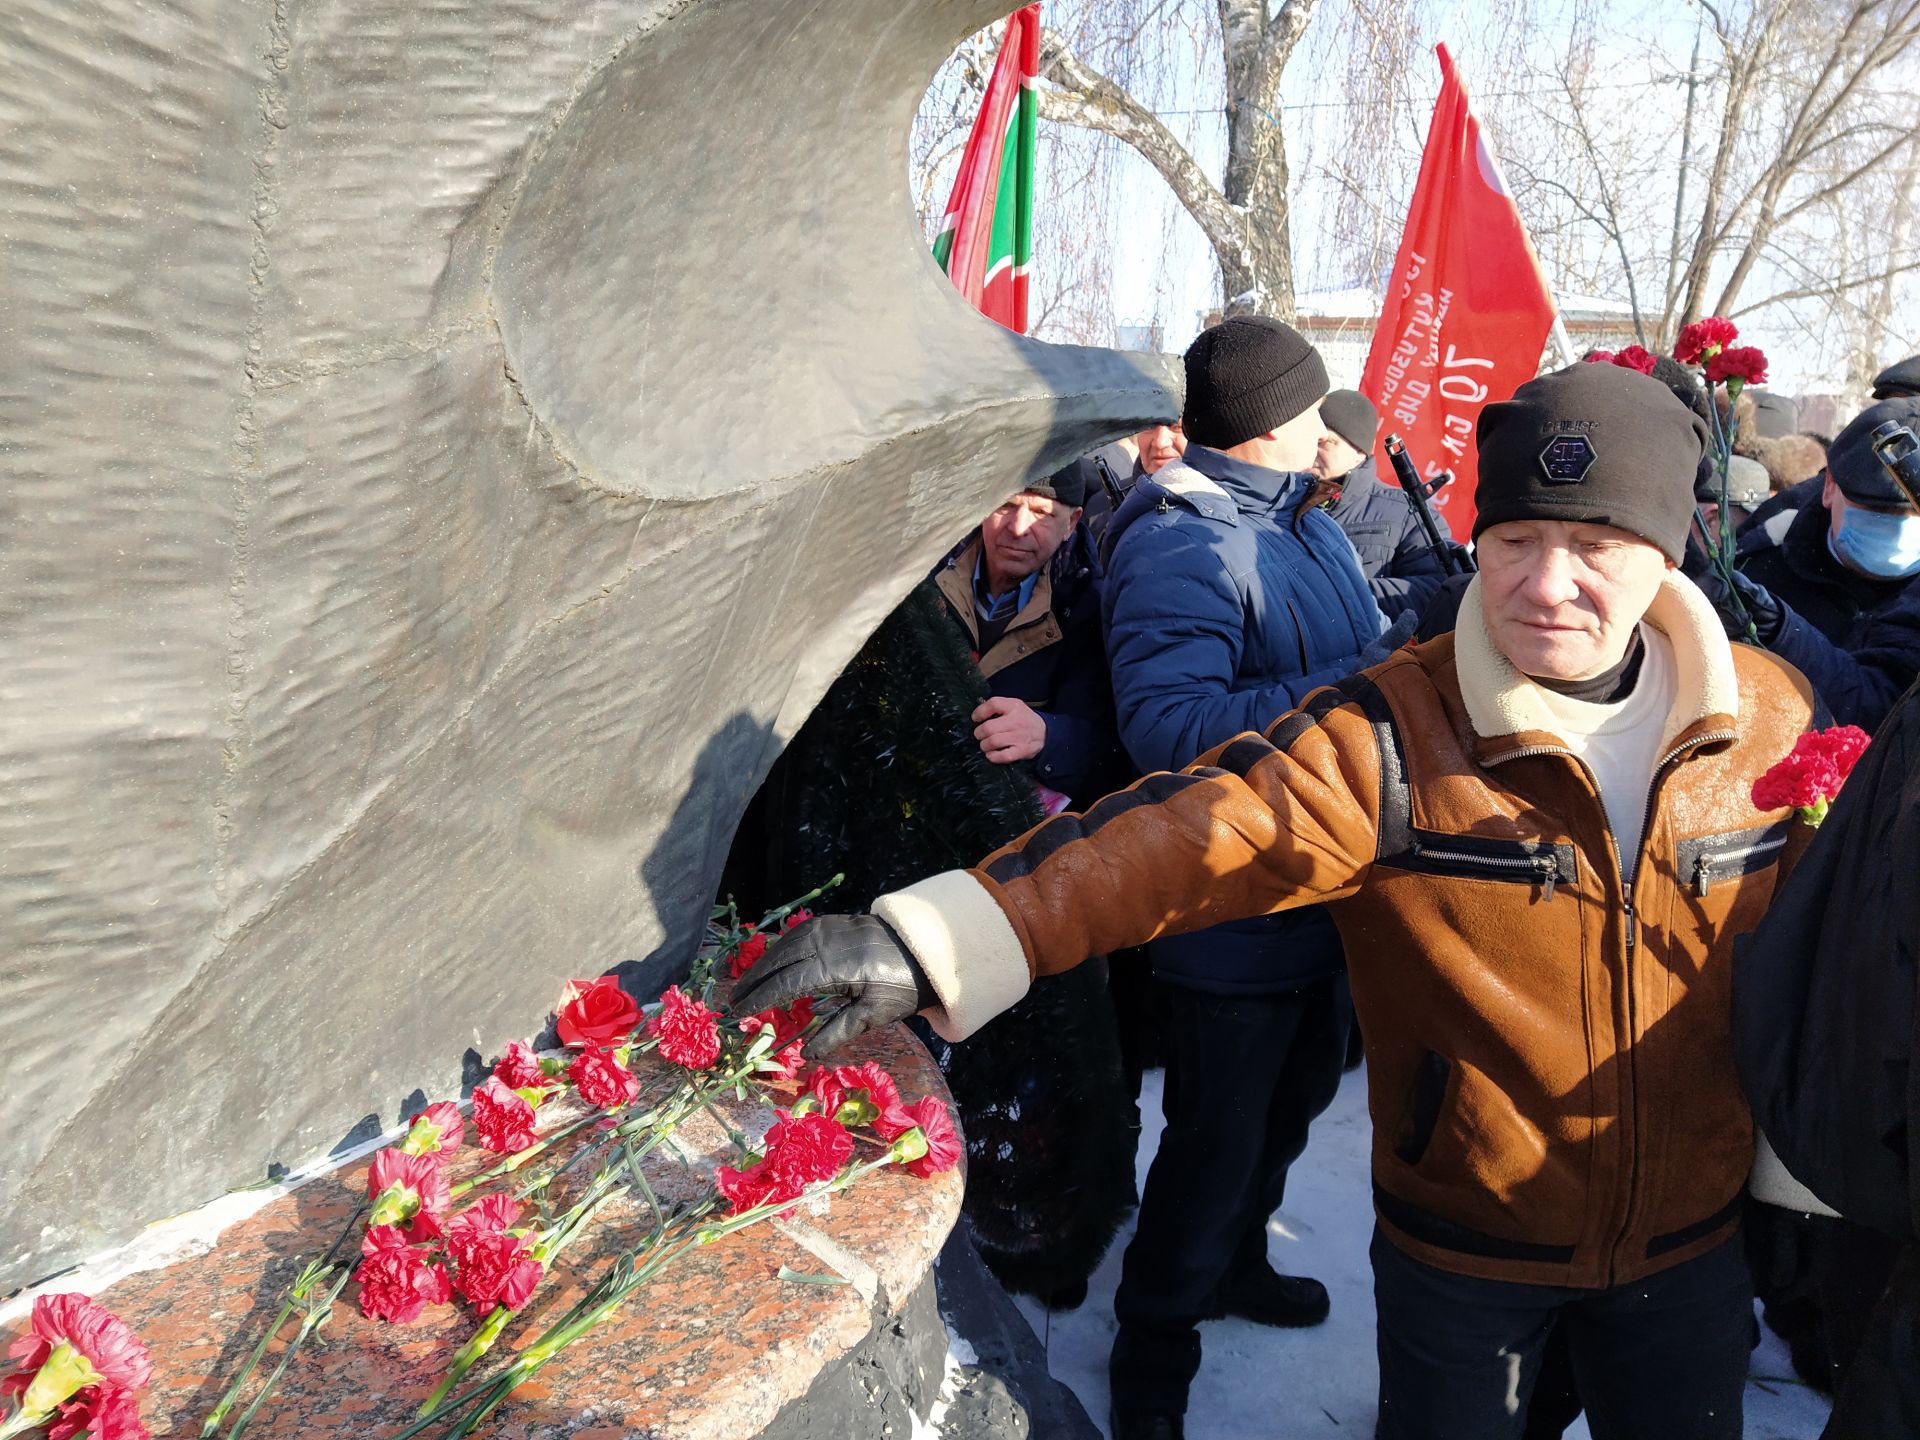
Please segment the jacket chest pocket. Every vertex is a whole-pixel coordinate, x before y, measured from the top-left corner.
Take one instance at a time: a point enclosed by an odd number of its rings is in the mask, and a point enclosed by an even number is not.
[[[1578,877],[1573,845],[1443,834],[1414,829],[1406,851],[1379,862],[1411,872],[1539,887],[1541,899],[1552,900],[1556,885],[1570,884]]]
[[[1709,898],[1715,885],[1764,870],[1777,863],[1786,844],[1793,821],[1783,821],[1771,826],[1704,836],[1680,842],[1676,849],[1676,876],[1696,897]]]

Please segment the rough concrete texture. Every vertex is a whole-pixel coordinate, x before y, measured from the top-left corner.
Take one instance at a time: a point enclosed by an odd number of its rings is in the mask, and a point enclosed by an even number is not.
[[[487,1052],[534,1027],[564,978],[623,966],[644,992],[686,961],[737,815],[782,744],[866,634],[960,531],[1020,480],[1173,408],[1166,371],[1137,359],[1030,344],[974,316],[931,265],[903,187],[910,117],[942,55],[1011,0],[505,0],[487,5],[380,0],[15,0],[0,16],[0,298],[0,898],[0,1291],[50,1272],[140,1226],[392,1119],[409,1092],[447,1093],[468,1046]]]
[[[805,1395],[792,1399],[757,1436],[756,1440],[905,1440],[916,1434],[916,1421],[926,1421],[942,1383],[947,1338],[935,1300],[933,1276],[929,1275],[895,1314],[877,1314],[872,1332],[848,1354],[822,1368]],[[955,1434],[950,1440],[972,1440]]]
[[[1102,1434],[1077,1396],[1050,1373],[1046,1346],[982,1261],[963,1221],[949,1236],[938,1257],[935,1270],[939,1309],[958,1352],[967,1359],[956,1375],[943,1420],[942,1434],[956,1440],[1013,1440],[1030,1435],[1047,1440],[1101,1440]]]

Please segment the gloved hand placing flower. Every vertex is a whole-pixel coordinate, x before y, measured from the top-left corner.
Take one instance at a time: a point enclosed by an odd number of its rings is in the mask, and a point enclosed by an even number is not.
[[[787,1007],[803,997],[844,998],[845,1002],[805,1048],[810,1057],[835,1051],[860,1034],[940,1004],[940,998],[918,962],[891,926],[875,916],[824,916],[806,921],[773,941],[735,987],[728,1009],[737,1016]]]

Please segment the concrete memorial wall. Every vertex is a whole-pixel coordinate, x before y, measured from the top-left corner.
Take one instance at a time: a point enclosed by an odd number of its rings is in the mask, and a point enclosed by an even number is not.
[[[973,315],[930,262],[905,190],[907,133],[926,84],[955,41],[1011,8],[1002,0],[14,0],[0,16],[0,1007],[0,1292],[40,1278],[163,1217],[393,1124],[408,1101],[454,1093],[482,1055],[537,1028],[565,978],[621,968],[645,996],[688,960],[737,817],[776,753],[866,635],[959,533],[1021,480],[1176,407],[1157,363],[1024,341]]]

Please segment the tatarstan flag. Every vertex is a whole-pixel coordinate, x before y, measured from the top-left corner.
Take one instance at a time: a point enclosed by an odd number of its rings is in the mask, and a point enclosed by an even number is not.
[[[1041,32],[1040,5],[1035,2],[1011,15],[979,114],[972,128],[933,255],[957,288],[981,313],[1020,333],[1027,329],[1037,121],[1037,81]]]

